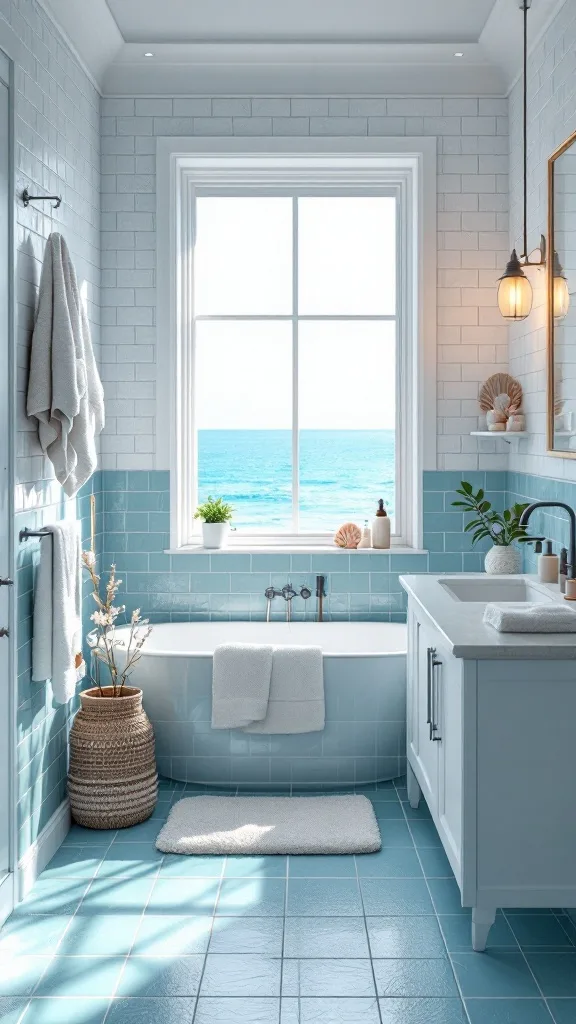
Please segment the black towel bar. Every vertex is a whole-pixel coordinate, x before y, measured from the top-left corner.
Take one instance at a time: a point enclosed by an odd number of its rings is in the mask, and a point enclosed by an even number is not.
[[[19,542],[21,543],[27,540],[32,537],[41,537],[50,536],[50,531],[46,529],[37,530],[32,530],[26,527],[22,529],[19,533]]]

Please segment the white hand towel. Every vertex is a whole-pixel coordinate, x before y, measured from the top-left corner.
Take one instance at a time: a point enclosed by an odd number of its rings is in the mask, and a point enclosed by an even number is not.
[[[484,622],[500,632],[527,633],[557,633],[576,632],[576,611],[566,604],[529,604],[513,602],[509,603],[491,603],[486,605],[484,616]]]
[[[103,391],[94,356],[86,313],[80,297],[75,273],[66,243],[60,234],[52,232],[47,241],[40,285],[38,310],[33,334],[27,400],[27,415],[37,419],[40,444],[54,466],[56,477],[68,495],[72,497],[93,473],[97,467],[96,436],[104,427],[104,404]]]
[[[213,660],[212,705],[212,728],[217,729],[241,728],[249,723],[265,718],[267,712],[272,668],[272,646],[250,644],[230,643],[216,647]]]
[[[324,729],[325,713],[322,648],[312,646],[274,647],[268,711],[265,718],[247,726],[243,731],[251,733],[280,734],[293,734],[320,731]]]
[[[77,682],[84,677],[86,669],[82,657],[81,590],[81,545],[77,521],[64,521],[46,528],[51,532],[41,542],[40,564],[38,568],[34,600],[32,663],[32,677],[34,681],[51,680],[55,699],[60,703],[65,703],[74,695]]]

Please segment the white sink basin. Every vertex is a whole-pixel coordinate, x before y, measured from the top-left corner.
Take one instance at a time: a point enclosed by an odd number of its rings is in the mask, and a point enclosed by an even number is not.
[[[495,602],[536,603],[548,603],[554,600],[553,596],[544,589],[523,578],[515,577],[488,577],[468,578],[446,578],[440,581],[440,585],[449,593],[452,598],[460,602],[483,603]]]

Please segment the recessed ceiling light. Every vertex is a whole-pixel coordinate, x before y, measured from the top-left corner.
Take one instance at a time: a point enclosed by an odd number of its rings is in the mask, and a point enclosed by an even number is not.
[[[458,58],[462,58],[464,55],[464,53],[459,51],[458,51],[454,53],[454,56]]]
[[[154,53],[150,51],[148,51],[144,53],[144,57],[150,58],[154,56]]]

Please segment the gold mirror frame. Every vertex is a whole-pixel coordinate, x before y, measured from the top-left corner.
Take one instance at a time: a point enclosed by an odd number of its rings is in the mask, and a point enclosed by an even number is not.
[[[569,149],[576,144],[576,131],[553,152],[548,161],[548,200],[547,275],[547,283],[546,287],[547,295],[547,455],[554,457],[576,459],[576,452],[554,449],[555,383],[554,336],[555,332],[554,305],[554,256],[556,249],[554,242],[555,223],[554,194],[554,172],[555,162]]]

